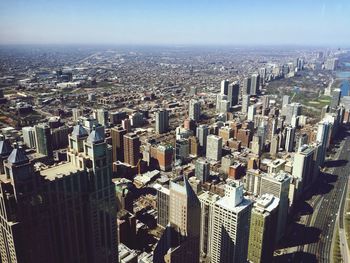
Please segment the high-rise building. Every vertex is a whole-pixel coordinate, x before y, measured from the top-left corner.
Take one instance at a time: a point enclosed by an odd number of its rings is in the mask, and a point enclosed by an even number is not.
[[[335,109],[339,106],[341,95],[341,89],[335,89],[331,92],[332,96],[331,103],[330,105],[331,109]]]
[[[242,98],[242,108],[241,110],[243,113],[247,113],[248,112],[250,97],[250,95],[243,95]]]
[[[35,128],[33,127],[23,127],[22,130],[24,144],[29,148],[36,148],[36,143]]]
[[[219,92],[223,95],[228,95],[228,91],[229,81],[227,80],[222,80],[221,83],[221,92]]]
[[[216,135],[215,135],[212,134],[207,136],[206,156],[206,158],[217,161],[221,160],[222,152],[222,138]]]
[[[207,125],[203,124],[201,125],[199,125],[196,130],[196,137],[198,138],[200,147],[201,147],[203,153],[205,152],[207,143],[207,137],[209,134],[209,129]]]
[[[250,93],[248,94],[253,95],[257,95],[259,93],[260,79],[260,75],[258,74],[252,74],[251,77],[251,82]]]
[[[210,261],[210,252],[212,235],[211,234],[213,223],[213,211],[215,203],[220,199],[220,195],[214,194],[210,192],[205,192],[198,196],[201,204],[200,231],[200,253],[202,257],[206,258],[207,261]]]
[[[174,150],[172,146],[170,145],[158,145],[157,150],[157,158],[159,169],[162,171],[167,171],[171,170],[173,158],[173,154]]]
[[[188,160],[189,154],[189,140],[184,138],[182,139],[176,140],[175,153],[176,160],[180,161],[183,163],[184,163]]]
[[[279,137],[278,135],[274,135],[271,140],[270,149],[270,154],[271,156],[276,157],[279,149]]]
[[[122,162],[124,162],[124,135],[128,132],[120,126],[115,127],[111,128],[112,149],[112,158],[113,162],[116,162],[118,160]]]
[[[35,126],[36,142],[36,144],[37,152],[46,156],[49,158],[53,158],[53,149],[52,144],[51,131],[50,127],[46,124],[39,124]]]
[[[195,167],[195,174],[196,178],[202,182],[203,183],[207,181],[210,175],[210,166],[206,159],[202,158],[200,158],[196,160]]]
[[[197,122],[200,120],[201,110],[200,102],[197,100],[191,99],[189,103],[189,118]]]
[[[277,242],[280,241],[284,234],[286,228],[287,220],[289,205],[289,194],[290,182],[291,178],[289,174],[283,171],[279,171],[278,173],[274,174],[262,174],[261,179],[260,192],[260,196],[267,194],[271,194],[280,200],[278,215],[276,235],[275,241]]]
[[[97,109],[96,112],[96,118],[98,123],[103,126],[107,126],[108,124],[108,111],[104,109]]]
[[[221,263],[246,262],[248,249],[249,228],[250,224],[250,217],[252,205],[251,201],[243,197],[243,185],[238,181],[233,181],[226,185],[225,192],[225,196],[216,202],[213,213],[213,224],[211,234],[211,249],[210,251],[212,263]]]
[[[243,95],[248,95],[250,94],[251,86],[251,79],[250,77],[246,77],[243,79],[242,94]]]
[[[0,174],[4,174],[5,173],[4,166],[4,160],[6,160],[9,156],[11,153],[13,149],[9,140],[10,139],[5,138],[4,135],[1,134],[0,137]],[[1,256],[0,258],[1,260]]]
[[[320,165],[323,166],[325,160],[327,148],[329,147],[332,125],[331,123],[325,120],[318,123],[317,135],[316,136],[316,141],[320,143],[321,145],[321,154],[320,158],[321,162]]]
[[[182,179],[170,182],[170,186],[169,221],[169,226],[167,226],[154,251],[154,255],[153,262],[156,263],[181,262],[186,263],[199,262],[199,250],[200,228],[200,224],[199,220],[201,212],[201,207],[198,198],[186,178],[184,177],[182,182]]]
[[[288,152],[293,152],[294,148],[295,135],[295,131],[296,131],[294,127],[288,126],[286,128],[286,135],[285,150]]]
[[[227,95],[221,94],[222,93],[218,94],[217,93],[216,104],[216,110],[217,112],[221,112],[221,107],[222,101],[228,101]],[[225,112],[227,112],[226,110]]]
[[[252,121],[254,121],[254,117],[256,113],[256,106],[254,105],[252,105],[248,107],[248,113],[247,120]]]
[[[293,168],[292,175],[297,178],[299,178],[302,184],[302,185],[301,189],[298,189],[299,193],[300,193],[309,187],[312,181],[313,173],[314,173],[314,169],[318,169],[318,167],[315,167],[314,162],[314,158],[315,150],[314,148],[307,145],[303,145],[294,156]]]
[[[169,199],[170,193],[169,189],[164,187],[159,184],[155,184],[153,187],[157,190],[157,224],[162,227],[164,228],[168,225],[169,221]]]
[[[254,204],[251,215],[250,230],[249,238],[248,257],[249,262],[256,263],[264,262],[268,263],[273,261],[273,256],[276,230],[278,211],[279,199],[270,194],[266,194],[258,198]]]
[[[72,115],[73,121],[77,122],[82,114],[83,113],[81,109],[77,108],[73,108],[72,111]]]
[[[140,157],[140,140],[138,136],[134,133],[127,133],[126,136],[125,134],[123,139],[124,145],[124,162],[132,166],[136,166],[138,164]]]
[[[169,114],[167,110],[163,109],[159,111],[158,110],[155,114],[155,117],[156,133],[161,134],[167,132],[169,128]]]
[[[200,149],[199,140],[197,137],[193,136],[189,137],[189,146],[190,150],[189,148],[190,155],[194,156],[196,156],[194,157],[199,156],[199,147]]]
[[[1,219],[0,249],[2,262],[58,262],[103,262],[118,263],[118,253],[115,199],[115,192],[111,176],[111,152],[104,140],[100,140],[94,129],[89,136],[83,126],[74,129],[69,139],[70,145],[67,153],[69,162],[61,164],[40,171],[35,171],[32,163],[21,148],[16,146],[5,163],[6,176],[0,179],[1,191],[0,198],[5,207],[14,209],[7,209],[0,211]]]
[[[282,109],[288,104],[290,104],[291,100],[290,101],[290,96],[286,95],[284,95],[282,101]]]
[[[230,107],[232,107],[238,104],[239,94],[240,90],[239,85],[238,83],[230,83],[228,87],[228,95],[227,93],[228,100],[230,103]]]

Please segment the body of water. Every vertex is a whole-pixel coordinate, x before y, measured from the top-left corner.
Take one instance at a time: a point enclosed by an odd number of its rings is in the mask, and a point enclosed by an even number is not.
[[[342,82],[340,87],[341,89],[341,96],[349,96],[350,86],[349,80],[343,80],[343,82]]]

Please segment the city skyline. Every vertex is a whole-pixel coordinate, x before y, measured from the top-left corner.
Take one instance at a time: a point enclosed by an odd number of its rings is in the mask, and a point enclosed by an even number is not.
[[[248,5],[242,2],[220,1],[174,1],[165,3],[161,1],[107,1],[103,3],[92,1],[30,1],[0,1],[0,44],[109,44],[132,45],[275,45],[350,46],[350,34],[349,30],[350,22],[346,17],[350,10],[350,4],[346,1],[324,1],[317,3],[310,1],[295,1],[288,3],[277,1],[262,2],[258,1],[252,1]]]

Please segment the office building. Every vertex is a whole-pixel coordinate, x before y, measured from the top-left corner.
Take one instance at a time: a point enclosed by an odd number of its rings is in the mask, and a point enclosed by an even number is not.
[[[82,115],[83,115],[83,111],[81,109],[77,108],[73,108],[72,111],[72,117],[74,122],[77,122]]]
[[[169,114],[167,110],[163,109],[159,111],[158,110],[155,114],[155,117],[156,133],[161,134],[167,132],[169,128]]]
[[[243,185],[238,181],[234,181],[227,184],[225,188],[225,196],[216,202],[214,207],[212,228],[211,235],[211,247],[210,254],[212,263],[221,263],[246,262],[247,258],[250,220],[250,217],[252,205],[251,201],[243,197]]]
[[[136,166],[138,164],[140,157],[140,140],[138,136],[134,133],[128,133],[124,135],[123,143],[124,141],[124,162],[132,166]]]
[[[280,199],[278,214],[277,226],[275,242],[279,242],[284,235],[286,228],[287,220],[289,205],[289,191],[291,178],[289,174],[283,171],[279,171],[278,173],[274,174],[262,174],[261,178],[260,191],[260,196],[267,194],[271,194],[275,197]]]
[[[210,253],[211,243],[212,236],[211,235],[213,223],[213,211],[215,203],[220,199],[220,196],[216,194],[209,192],[205,192],[198,196],[198,198],[201,204],[200,230],[200,253],[201,257],[206,258],[207,261],[210,261],[210,257],[211,257]]]
[[[256,113],[256,106],[254,105],[252,105],[248,107],[248,113],[247,120],[250,121],[254,121],[254,117]]]
[[[169,222],[169,199],[170,193],[169,189],[164,187],[159,184],[155,184],[153,187],[157,190],[157,213],[158,211],[157,218],[157,224],[163,228],[166,228]]]
[[[278,135],[274,135],[271,140],[270,147],[270,154],[272,157],[276,157],[279,149],[279,137]]]
[[[35,128],[33,127],[24,127],[22,128],[23,140],[24,144],[29,148],[36,148],[36,143]]]
[[[254,204],[251,215],[250,230],[249,239],[248,254],[248,258],[249,262],[256,263],[269,263],[273,261],[273,254],[275,246],[275,241],[276,227],[278,215],[278,211],[279,199],[269,194],[265,194],[258,198]]]
[[[320,157],[321,163],[319,164],[323,167],[326,156],[326,152],[329,146],[330,142],[331,135],[332,129],[332,124],[329,122],[325,120],[324,120],[318,123],[318,125],[316,139],[317,142],[321,144],[321,150]]]
[[[228,87],[228,95],[227,93],[228,100],[230,103],[230,107],[232,107],[238,104],[240,88],[238,83],[230,83]]]
[[[53,158],[53,149],[52,144],[51,131],[50,127],[46,124],[39,124],[35,126],[36,144],[36,146],[37,152],[46,156],[49,158]]]
[[[112,149],[112,158],[113,162],[119,161],[124,162],[124,135],[126,135],[127,131],[120,126],[115,127],[111,128]]]
[[[200,120],[201,110],[200,102],[196,100],[192,99],[191,99],[189,103],[189,118],[197,122]]]
[[[248,95],[250,94],[251,84],[251,78],[249,77],[245,77],[243,80],[242,91],[242,95]]]
[[[242,110],[241,108],[242,113],[248,113],[249,104],[250,100],[250,95],[243,95],[242,98]]]
[[[199,250],[200,228],[200,224],[199,220],[201,213],[201,208],[200,203],[190,184],[185,177],[170,182],[169,223],[162,235],[155,248],[153,262],[155,263],[178,262],[188,263],[199,262]]]
[[[294,150],[295,133],[296,129],[294,127],[288,126],[286,128],[286,137],[285,148],[286,152],[293,152]]]
[[[314,172],[314,169],[318,169],[318,167],[315,167],[314,163],[314,159],[315,149],[312,147],[307,145],[303,145],[295,154],[294,156],[293,167],[292,175],[297,178],[299,178],[302,184],[302,186],[300,190],[299,188],[300,193],[309,187],[312,181],[312,177]]]
[[[4,135],[1,134],[0,137],[0,174],[4,174],[5,173],[4,166],[4,160],[6,160],[9,156],[11,153],[13,149],[9,140],[10,139],[5,138]]]
[[[212,134],[207,136],[206,159],[207,158],[211,160],[217,161],[221,160],[222,152],[222,138],[218,136]]]
[[[221,83],[221,92],[219,92],[223,95],[228,95],[228,91],[229,81],[227,80],[222,80]]]
[[[331,93],[332,97],[330,107],[331,109],[335,109],[339,106],[341,95],[341,89],[334,89]]]
[[[35,171],[32,163],[21,148],[16,145],[5,164],[6,175],[0,179],[0,186],[2,190],[0,196],[1,202],[7,207],[17,208],[1,210],[1,218],[0,250],[2,262],[54,262],[86,262],[90,263],[105,262],[118,263],[116,214],[115,205],[115,193],[111,178],[111,152],[104,140],[99,140],[100,136],[96,135],[96,131],[92,131],[90,136],[82,126],[74,129],[69,139],[70,145],[67,153],[69,162],[61,164],[40,171]],[[97,173],[100,183],[95,183]]]
[[[207,143],[207,137],[209,134],[209,129],[207,125],[201,124],[203,125],[199,125],[196,130],[196,137],[198,138],[199,142],[199,144],[203,153],[205,152]]]
[[[258,74],[252,74],[251,76],[251,80],[250,93],[248,94],[255,96],[253,95],[257,95],[259,93],[260,79],[260,75]]]
[[[282,110],[288,103],[289,105],[291,101],[290,96],[286,95],[284,95],[282,101]]]
[[[97,109],[96,112],[96,119],[99,124],[103,126],[108,126],[108,111],[104,109]]]
[[[195,175],[198,180],[200,180],[201,183],[203,183],[207,181],[210,175],[210,166],[206,159],[202,158],[200,158],[196,160],[195,165]]]
[[[186,163],[188,159],[189,155],[189,140],[187,139],[178,139],[180,140],[176,140],[175,152],[176,156],[176,160],[181,162],[182,163]]]

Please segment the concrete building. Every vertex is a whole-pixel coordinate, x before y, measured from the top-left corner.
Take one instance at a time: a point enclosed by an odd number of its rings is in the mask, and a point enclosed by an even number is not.
[[[36,148],[36,141],[35,128],[33,127],[23,127],[22,130],[24,144],[29,148]]]
[[[240,92],[240,88],[238,83],[230,83],[228,87],[228,95],[227,93],[228,100],[230,103],[230,107],[232,107],[238,104],[239,96]]]
[[[137,165],[140,158],[140,140],[138,136],[134,133],[128,133],[124,135],[124,140],[123,138],[124,144],[124,162],[132,166],[136,166]]]
[[[209,192],[205,192],[198,196],[198,197],[201,204],[200,231],[200,255],[208,261],[210,261],[211,254],[210,250],[211,246],[211,240],[212,238],[211,233],[213,225],[213,212],[215,203],[220,199],[220,196],[216,194]]]
[[[225,196],[215,203],[213,214],[213,222],[211,234],[211,247],[210,254],[212,263],[221,263],[246,262],[248,249],[249,230],[250,222],[250,217],[252,205],[251,201],[243,197],[243,185],[238,182],[240,181],[234,181],[227,184],[225,190]]]
[[[256,106],[254,105],[252,105],[248,107],[248,113],[247,120],[250,121],[254,121],[254,117],[256,113]]]
[[[200,158],[196,160],[195,165],[195,175],[198,180],[202,183],[206,182],[209,178],[210,174],[210,165],[205,158]]]
[[[250,95],[243,95],[242,98],[242,110],[241,108],[242,113],[248,113],[249,104],[250,100]]]
[[[155,117],[156,133],[161,134],[167,132],[169,128],[169,114],[167,110],[163,109],[159,111],[158,110],[155,114]]]
[[[258,74],[252,74],[251,77],[251,82],[250,93],[248,94],[255,96],[253,95],[257,95],[259,93],[260,79],[260,75]]]
[[[281,171],[276,174],[262,174],[261,179],[260,192],[260,196],[267,194],[271,194],[280,200],[278,215],[277,228],[275,241],[277,242],[280,241],[283,236],[286,229],[287,218],[288,214],[289,202],[289,191],[291,178],[289,174],[283,171]]]
[[[294,150],[295,134],[296,129],[294,127],[288,126],[286,128],[286,137],[285,148],[286,152],[293,152]]]
[[[153,187],[157,190],[157,213],[158,211],[157,220],[157,224],[163,228],[166,228],[169,222],[169,201],[170,191],[169,189],[164,187],[159,184],[155,184]]]
[[[122,162],[124,162],[124,135],[126,135],[127,131],[120,126],[115,127],[111,128],[112,149],[112,158],[113,162],[116,162],[118,160]]]
[[[207,137],[209,134],[209,129],[207,125],[201,124],[203,125],[199,125],[196,130],[196,137],[198,138],[200,147],[201,147],[202,153],[205,153],[206,149],[207,141]]]
[[[277,222],[278,215],[278,211],[279,199],[270,194],[266,194],[258,198],[254,204],[251,215],[250,230],[249,238],[248,257],[249,262],[256,263],[269,263],[273,261],[273,254],[275,246],[275,238]]]
[[[52,144],[51,131],[50,127],[46,124],[39,124],[35,126],[36,142],[36,146],[37,152],[46,156],[49,158],[53,158],[53,149]]]
[[[217,161],[221,160],[222,152],[222,138],[218,136],[212,134],[207,136],[207,141],[206,158],[209,159],[216,161]]]
[[[201,106],[199,101],[197,100],[191,99],[189,103],[189,118],[197,122],[199,122],[201,113]]]

